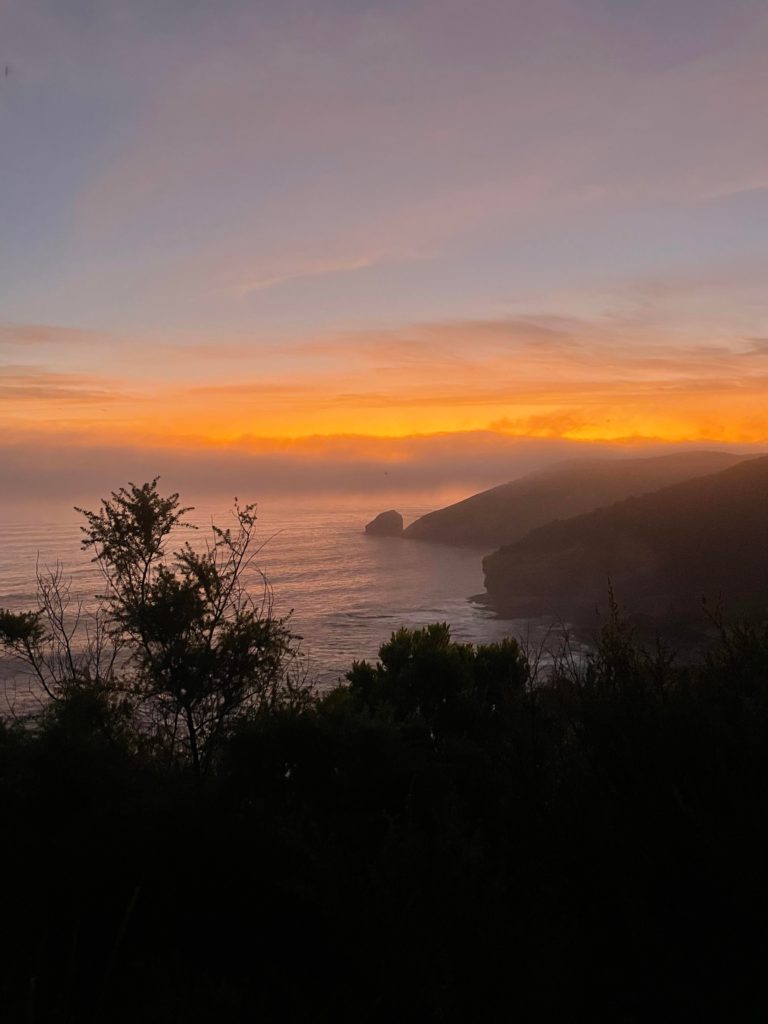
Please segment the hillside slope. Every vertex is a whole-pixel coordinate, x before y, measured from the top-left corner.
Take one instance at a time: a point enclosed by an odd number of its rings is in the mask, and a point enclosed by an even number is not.
[[[656,618],[699,616],[702,595],[715,603],[721,596],[730,614],[763,612],[768,604],[768,456],[750,459],[724,471],[688,481],[567,520],[542,526],[515,544],[505,546],[483,560],[489,601],[498,612],[514,617],[553,614],[575,622],[606,602],[609,577],[618,600],[627,611]]]
[[[530,531],[555,519],[569,518],[628,497],[645,493],[688,479],[713,473],[730,467],[743,460],[745,456],[715,451],[696,451],[648,458],[584,460],[562,463],[479,493],[445,508],[426,514],[408,526],[403,533],[404,538],[451,544],[483,547],[487,550],[519,540]]]

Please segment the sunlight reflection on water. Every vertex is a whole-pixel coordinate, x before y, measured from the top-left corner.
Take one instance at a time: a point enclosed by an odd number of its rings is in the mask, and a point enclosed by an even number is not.
[[[483,590],[481,551],[364,535],[364,525],[381,509],[369,507],[319,508],[265,502],[259,506],[259,538],[265,542],[257,560],[273,588],[275,613],[289,616],[293,631],[303,638],[302,647],[309,660],[311,674],[326,686],[345,674],[354,659],[375,658],[379,646],[400,626],[419,627],[438,620],[448,622],[457,641],[483,642],[526,633],[526,623],[496,619],[487,609],[467,599]],[[99,589],[99,575],[79,545],[80,518],[69,509],[37,506],[26,510],[0,510],[0,605],[17,610],[34,606],[35,563],[53,565],[58,558],[73,581],[73,590],[90,601]],[[224,526],[231,522],[227,504],[203,503],[188,517],[200,530],[181,534],[197,545],[210,535],[211,519]],[[430,509],[400,505],[406,523]],[[254,574],[253,589],[260,588],[260,579]]]

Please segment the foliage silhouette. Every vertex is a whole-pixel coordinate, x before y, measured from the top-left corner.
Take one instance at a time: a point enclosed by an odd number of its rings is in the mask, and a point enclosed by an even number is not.
[[[49,696],[56,700],[87,689],[140,717],[159,749],[171,760],[187,759],[198,776],[206,771],[218,746],[238,719],[263,709],[310,700],[309,690],[300,673],[296,642],[285,622],[272,614],[271,591],[262,576],[261,598],[253,596],[256,506],[234,503],[234,528],[212,527],[213,537],[199,552],[188,541],[168,555],[168,543],[174,531],[191,528],[184,518],[191,509],[180,507],[178,494],[160,495],[157,480],[118,489],[95,512],[77,509],[85,518],[82,543],[100,569],[106,587],[94,612],[85,613],[81,602],[74,602],[60,568],[38,574],[39,610],[25,613],[0,612],[0,644],[29,665]],[[77,631],[85,624],[84,644]]]

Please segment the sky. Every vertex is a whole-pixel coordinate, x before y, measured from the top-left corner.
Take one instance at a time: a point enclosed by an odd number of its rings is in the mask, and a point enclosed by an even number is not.
[[[218,0],[0,0],[0,471],[9,490],[29,488],[36,475],[81,480],[84,466],[153,468],[198,457],[202,476],[213,481],[218,463],[257,470],[266,485],[297,491],[322,477],[365,489],[395,466],[417,480],[428,463],[436,485],[506,479],[534,453],[661,445],[768,447],[768,6],[764,0]]]

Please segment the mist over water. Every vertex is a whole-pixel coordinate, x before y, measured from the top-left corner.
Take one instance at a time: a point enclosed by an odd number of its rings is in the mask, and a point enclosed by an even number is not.
[[[290,616],[291,629],[303,638],[301,648],[308,658],[310,674],[324,685],[331,685],[348,670],[353,660],[372,659],[392,631],[402,626],[416,627],[440,620],[450,623],[455,640],[484,642],[527,633],[526,622],[501,620],[468,598],[483,591],[482,551],[365,535],[363,526],[382,510],[381,505],[354,503],[335,506],[287,501],[259,503],[256,543],[264,544],[255,561],[271,585],[275,615]],[[61,563],[76,592],[87,604],[101,588],[100,574],[80,547],[81,517],[68,506],[58,503],[0,507],[0,606],[16,610],[35,608],[35,567]],[[189,501],[183,503],[197,506],[188,518],[199,530],[179,532],[172,540],[174,547],[188,540],[196,546],[211,538],[210,524],[231,525],[230,502]],[[407,523],[435,507],[396,503]],[[255,571],[249,580],[253,593],[262,594],[263,578]]]

